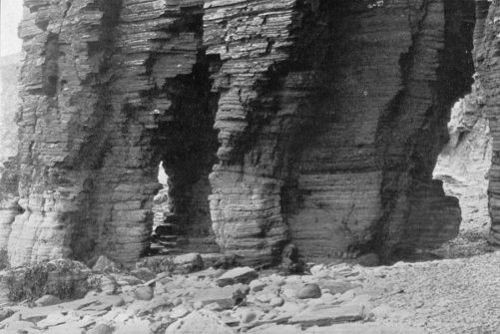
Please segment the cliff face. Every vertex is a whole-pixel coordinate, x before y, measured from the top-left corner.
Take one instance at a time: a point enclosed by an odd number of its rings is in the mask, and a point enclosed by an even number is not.
[[[489,121],[484,112],[484,100],[481,87],[476,83],[473,87],[472,92],[456,103],[452,110],[451,120],[448,125],[450,139],[440,155],[434,171],[434,177],[443,181],[443,186],[446,193],[459,199],[462,212],[462,219],[461,230],[465,232],[485,232],[484,226],[489,224],[488,201],[488,176],[491,164],[492,152],[492,143],[489,125]]]
[[[445,196],[440,181],[432,181],[432,171],[446,139],[451,105],[471,87],[473,69],[471,49],[475,12],[473,0],[401,0],[379,1],[315,0],[253,1],[221,0],[91,0],[55,1],[25,0],[26,12],[20,31],[26,53],[21,72],[21,95],[19,163],[19,203],[23,211],[14,221],[7,243],[11,263],[20,264],[63,256],[87,261],[102,253],[121,262],[132,262],[148,250],[152,228],[152,199],[160,187],[156,175],[161,160],[168,176],[169,214],[154,229],[156,241],[166,243],[174,233],[179,248],[221,252],[237,255],[241,263],[265,265],[275,262],[286,243],[293,242],[308,261],[338,257],[347,251],[378,252],[385,260],[419,247],[433,246],[455,236],[461,219],[457,199]]]
[[[17,188],[18,177],[17,172],[16,156],[18,144],[17,129],[15,122],[16,114],[18,110],[18,73],[20,62],[20,56],[16,54],[0,58],[0,139],[2,144],[0,150],[0,161],[2,164],[0,167],[0,251],[5,251],[6,246],[11,232],[11,226],[16,216],[19,212]]]
[[[475,36],[475,46],[476,66],[478,74],[478,80],[482,88],[482,93],[484,97],[484,112],[489,120],[492,144],[492,158],[491,167],[489,173],[489,185],[488,189],[489,201],[488,206],[491,219],[491,225],[490,242],[500,246],[500,185],[499,132],[500,124],[498,118],[498,66],[498,45],[500,29],[498,22],[500,19],[500,4],[496,1],[478,1],[478,25]]]
[[[349,1],[295,3],[292,25],[278,38],[261,29],[257,35],[253,30],[239,29],[240,34],[249,34],[244,44],[250,51],[242,65],[236,62],[243,48],[240,36],[229,36],[223,56],[223,65],[217,74],[227,73],[216,117],[216,125],[222,145],[218,152],[220,162],[212,175],[213,194],[211,200],[215,231],[224,249],[260,261],[267,256],[273,257],[283,242],[290,240],[298,246],[300,253],[308,259],[334,258],[352,248],[362,251],[376,249],[387,259],[393,254],[440,243],[456,235],[461,220],[457,199],[445,196],[440,181],[432,181],[432,172],[439,152],[447,139],[446,125],[452,103],[470,87],[473,69],[471,56],[474,4],[469,1],[392,1],[376,3]],[[261,67],[265,63],[266,73],[253,88],[253,95],[234,96],[234,87],[245,93],[248,79],[262,74],[253,72]],[[240,26],[249,20],[243,10],[237,17]],[[272,44],[264,53],[262,37],[271,38]],[[247,69],[248,59],[252,59],[253,69]],[[271,56],[274,63],[269,67],[266,62]],[[262,45],[260,56],[254,49]],[[245,74],[233,73],[242,68]]]

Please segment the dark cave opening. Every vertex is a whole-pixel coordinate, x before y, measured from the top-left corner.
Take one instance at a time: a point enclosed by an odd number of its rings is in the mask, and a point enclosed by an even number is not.
[[[184,252],[195,251],[201,253],[214,252],[218,250],[214,240],[208,200],[211,190],[208,177],[215,163],[218,145],[216,132],[213,128],[217,98],[211,91],[211,81],[209,77],[209,62],[202,49],[198,54],[196,63],[190,74],[168,79],[162,89],[162,93],[167,96],[171,104],[166,114],[162,115],[152,143],[156,150],[165,174],[168,178],[167,186],[162,189],[155,199],[155,215],[156,219],[152,237],[152,253],[180,251]]]

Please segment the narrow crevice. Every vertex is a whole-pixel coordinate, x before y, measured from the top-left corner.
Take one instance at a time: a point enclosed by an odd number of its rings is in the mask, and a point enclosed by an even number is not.
[[[216,155],[218,146],[217,133],[213,127],[218,96],[211,91],[211,80],[209,74],[209,66],[215,66],[212,58],[207,57],[204,49],[199,46],[191,73],[178,75],[172,78],[167,78],[163,84],[148,92],[151,98],[162,95],[170,102],[167,110],[157,110],[159,122],[151,143],[156,156],[161,161],[168,177],[168,192],[170,211],[165,217],[164,223],[155,227],[152,238],[153,248],[160,251],[163,244],[165,251],[186,250],[192,249],[201,252],[215,251],[217,247],[213,238],[208,198],[211,191],[208,176],[217,160]],[[203,14],[199,7],[181,8],[175,23],[164,30],[170,34],[195,33],[195,40],[202,40]],[[154,75],[160,55],[153,54],[146,63],[148,75]],[[174,241],[172,233],[176,236]]]

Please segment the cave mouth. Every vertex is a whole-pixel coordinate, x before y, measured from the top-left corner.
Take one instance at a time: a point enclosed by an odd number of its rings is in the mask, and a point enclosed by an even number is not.
[[[451,118],[448,127],[450,139],[439,155],[432,177],[443,182],[443,188],[447,196],[458,198],[462,216],[458,237],[441,247],[447,257],[458,257],[474,255],[489,250],[487,238],[491,224],[488,209],[488,176],[491,165],[492,153],[492,143],[488,120],[481,109],[481,100],[475,87],[473,84],[472,92],[461,99],[452,107]]]
[[[201,49],[197,56],[197,60],[190,74],[180,75],[167,81],[161,89],[171,103],[168,113],[163,115],[153,140],[153,146],[160,161],[158,168],[158,181],[161,186],[153,201],[153,227],[150,248],[150,254],[164,254],[196,252],[201,253],[219,252],[212,229],[212,222],[209,205],[209,197],[212,191],[209,180],[209,176],[216,161],[216,154],[218,147],[217,133],[213,127],[217,102],[217,96],[211,92],[211,81],[209,77],[209,59]]]
[[[449,84],[450,94],[463,92],[467,95],[459,97],[451,108],[449,120],[447,124],[447,141],[438,156],[432,175],[433,179],[441,181],[446,196],[457,198],[461,213],[461,219],[457,235],[454,239],[446,242],[437,250],[442,257],[465,257],[485,252],[489,250],[487,239],[491,223],[488,207],[488,176],[492,160],[492,139],[489,126],[489,121],[484,109],[484,99],[479,80],[475,80],[475,68],[473,54],[475,24],[487,14],[481,4],[476,5],[473,1],[462,0],[460,5],[463,7],[461,25],[449,25],[449,30],[459,32],[451,35],[455,37],[450,40],[456,49],[450,49],[450,57],[458,58],[457,67],[453,71],[457,79],[455,84]],[[456,46],[462,44],[465,48],[465,57],[457,57]]]

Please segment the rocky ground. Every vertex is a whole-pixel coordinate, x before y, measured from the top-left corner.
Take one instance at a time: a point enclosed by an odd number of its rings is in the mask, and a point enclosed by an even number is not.
[[[26,301],[18,303],[4,302],[0,314],[0,333],[56,333],[177,334],[199,333],[212,334],[249,333],[285,334],[304,333],[314,334],[339,333],[367,334],[374,333],[500,333],[500,251],[474,257],[415,263],[398,263],[390,267],[363,267],[352,264],[313,265],[307,274],[284,276],[275,270],[257,271],[250,268],[216,269],[212,267],[191,273],[186,273],[201,268],[202,260],[196,253],[175,258],[170,262],[155,266],[145,260],[134,270],[125,272],[104,257],[91,270],[79,268],[78,277],[86,271],[89,284],[84,298],[63,301],[53,295],[46,295],[33,302]],[[4,284],[3,290],[13,288]],[[206,265],[212,260],[205,258]]]

